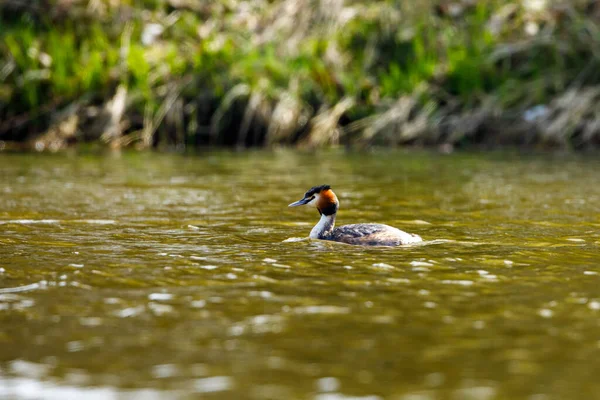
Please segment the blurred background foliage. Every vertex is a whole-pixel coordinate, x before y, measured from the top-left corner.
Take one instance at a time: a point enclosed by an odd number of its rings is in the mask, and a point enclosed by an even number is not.
[[[110,147],[177,148],[204,146],[261,146],[292,145],[309,148],[332,145],[364,146],[379,145],[433,145],[448,149],[458,146],[483,145],[557,146],[569,148],[595,148],[600,142],[600,1],[500,0],[359,1],[347,0],[3,0],[0,4],[0,148],[28,148],[57,150],[81,142],[102,143]]]

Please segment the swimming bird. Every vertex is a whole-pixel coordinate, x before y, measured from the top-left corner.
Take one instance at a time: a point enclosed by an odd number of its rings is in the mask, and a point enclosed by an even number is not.
[[[323,185],[313,187],[307,191],[302,199],[293,203],[289,204],[289,208],[304,205],[310,205],[316,207],[321,216],[320,220],[313,228],[310,233],[310,238],[334,241],[357,245],[386,246],[395,246],[421,242],[422,238],[415,234],[411,234],[385,224],[375,224],[371,223],[363,224],[355,224],[347,225],[335,228],[335,220],[339,206],[339,202],[336,195],[331,189],[330,185]]]

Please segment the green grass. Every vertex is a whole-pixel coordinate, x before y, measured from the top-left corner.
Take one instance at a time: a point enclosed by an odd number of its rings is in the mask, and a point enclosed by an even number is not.
[[[93,99],[93,105],[103,105],[111,99],[117,87],[124,84],[130,94],[125,118],[138,122],[149,112],[155,115],[166,102],[170,88],[191,79],[178,94],[188,112],[184,122],[196,130],[188,130],[188,137],[205,135],[213,115],[230,91],[243,83],[274,109],[285,93],[291,93],[315,115],[348,97],[355,98],[354,106],[343,115],[347,124],[383,111],[402,96],[413,96],[423,108],[437,110],[431,114],[432,125],[450,110],[473,111],[490,99],[499,109],[514,113],[536,104],[547,104],[574,84],[583,87],[600,84],[600,36],[596,21],[587,15],[585,7],[564,2],[568,13],[558,14],[551,8],[535,14],[517,6],[507,15],[505,2],[491,0],[467,5],[455,16],[436,7],[437,3],[424,3],[405,10],[391,2],[347,2],[345,11],[355,16],[342,21],[343,13],[321,14],[318,8],[306,5],[299,11],[308,17],[309,24],[284,13],[281,4],[302,4],[282,1],[266,3],[266,7],[245,9],[236,1],[218,1],[191,8],[174,9],[166,0],[130,0],[111,7],[104,1],[105,11],[99,19],[86,14],[85,2],[74,2],[62,17],[29,9],[13,9],[6,5],[0,7],[0,70],[9,71],[0,75],[0,119],[7,121],[36,112],[50,103],[58,103],[55,111],[84,97]],[[141,35],[148,23],[161,23],[163,32],[152,45],[143,45]],[[227,104],[235,116],[232,121],[240,120],[250,98],[249,94]],[[222,135],[236,135],[238,126],[234,123],[223,128]],[[533,36],[526,33],[526,24],[537,24],[541,32]],[[162,118],[159,130],[170,131],[172,118]],[[51,114],[44,118],[33,121],[37,126],[49,126]],[[308,125],[298,122],[299,131],[289,133],[295,138]],[[26,138],[32,131],[25,124],[21,137]],[[265,132],[271,122],[264,119],[260,123]],[[165,141],[173,140],[176,135],[163,135]],[[140,122],[129,124],[135,130]]]

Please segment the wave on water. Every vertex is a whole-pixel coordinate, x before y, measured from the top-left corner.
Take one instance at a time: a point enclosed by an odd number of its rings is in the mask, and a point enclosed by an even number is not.
[[[72,223],[89,224],[102,225],[115,224],[116,222],[115,220],[93,219],[64,220],[52,219],[15,219],[13,220],[1,220],[0,225],[13,224],[20,224],[24,225],[35,224],[65,224]]]

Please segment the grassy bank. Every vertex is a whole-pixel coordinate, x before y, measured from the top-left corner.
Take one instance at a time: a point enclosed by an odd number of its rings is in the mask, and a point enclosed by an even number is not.
[[[251,1],[229,0],[202,2],[183,0],[5,0],[0,6],[0,146],[57,149],[87,140],[115,147],[256,146],[286,144],[308,147],[342,144],[357,146],[382,145],[535,145],[580,148],[597,147],[600,143],[600,29],[600,3],[596,1],[430,1],[418,2],[318,0]]]

